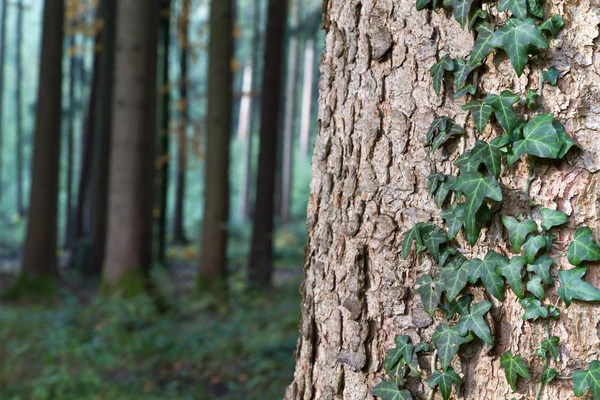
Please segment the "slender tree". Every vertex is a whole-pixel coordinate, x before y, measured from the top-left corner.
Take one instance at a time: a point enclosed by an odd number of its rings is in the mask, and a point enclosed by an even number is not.
[[[233,50],[232,30],[233,26],[233,0],[212,0],[210,14],[210,32],[209,55],[208,86],[207,143],[205,174],[205,198],[202,231],[200,263],[200,270],[198,281],[198,288],[220,286],[226,276],[227,227],[229,214],[229,148],[231,131],[232,83],[231,61]]]
[[[276,157],[278,130],[278,119],[280,102],[280,86],[283,55],[283,40],[285,28],[287,1],[269,0],[267,15],[267,27],[262,88],[259,163],[258,164],[257,196],[249,266],[249,281],[252,286],[270,286],[273,271],[272,260],[274,195],[275,183]]]
[[[22,61],[22,50],[23,10],[24,6],[21,0],[17,5],[17,15],[15,27],[15,44],[16,48],[15,63],[16,76],[15,79],[16,88],[15,93],[15,104],[16,147],[15,151],[16,157],[16,173],[17,177],[16,188],[16,205],[17,213],[22,217],[25,213],[25,209],[23,197],[23,147],[24,145],[22,93],[23,70]]]
[[[44,2],[40,71],[34,145],[32,185],[30,197],[30,209],[24,251],[22,272],[12,291],[14,295],[22,294],[22,290],[30,289],[36,291],[36,295],[49,294],[49,278],[58,274],[56,253],[60,142],[61,136],[62,70],[63,40],[64,0],[56,0]]]
[[[2,13],[0,19],[0,199],[2,195],[2,157],[1,157],[3,149],[4,121],[4,67],[6,60],[6,39],[7,5],[7,0],[1,0]]]
[[[310,131],[311,123],[311,115],[313,95],[314,53],[314,39],[310,37],[305,41],[304,56],[303,87],[302,98],[301,116],[300,139],[300,147],[303,157],[307,158],[309,154]]]
[[[180,113],[180,127],[177,133],[178,142],[177,153],[177,168],[174,212],[173,223],[173,241],[177,244],[186,244],[187,240],[184,227],[185,196],[186,182],[187,158],[187,133],[189,122],[188,79],[188,56],[190,51],[189,38],[190,0],[182,0],[182,7],[178,27],[179,31],[178,34],[180,46],[180,103],[179,107]]]
[[[69,75],[68,82],[68,108],[68,120],[66,136],[66,162],[67,166],[66,173],[66,197],[64,213],[65,217],[64,236],[65,246],[69,248],[72,244],[73,222],[73,209],[72,200],[73,196],[74,164],[75,152],[74,147],[75,143],[75,128],[77,120],[78,104],[79,100],[76,97],[76,86],[78,70],[82,66],[78,64],[77,34],[78,14],[78,0],[71,0],[69,6],[70,10],[68,24],[69,28],[67,32],[68,38]]]
[[[117,27],[115,65],[113,104],[112,133],[109,180],[109,197],[107,239],[103,283],[104,293],[118,292],[125,296],[135,295],[146,289],[146,278],[152,262],[152,242],[154,178],[157,81],[156,67],[157,57],[158,0],[150,0],[141,8],[138,0],[120,0],[117,4]]]

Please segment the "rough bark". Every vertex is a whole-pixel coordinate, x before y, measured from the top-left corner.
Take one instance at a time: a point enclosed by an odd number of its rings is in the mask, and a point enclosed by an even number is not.
[[[232,73],[230,64],[233,51],[233,41],[231,35],[233,27],[233,0],[211,0],[208,87],[207,140],[205,175],[205,198],[202,229],[199,288],[209,283],[226,277],[227,226],[229,215],[229,148],[231,132],[232,85]]]
[[[108,222],[105,261],[103,276],[105,287],[110,290],[123,290],[125,295],[132,295],[144,287],[139,285],[139,279],[150,269],[152,258],[152,238],[155,148],[156,78],[158,7],[157,0],[148,1],[147,7],[140,7],[137,0],[120,0],[117,4],[117,25],[115,63],[114,88],[112,108],[112,132],[109,180]]]
[[[22,42],[23,36],[22,32],[23,20],[23,2],[17,3],[17,17],[15,27],[15,44],[16,48],[15,63],[15,78],[16,82],[15,99],[15,105],[16,147],[15,151],[16,157],[16,173],[17,177],[16,188],[16,206],[17,212],[20,216],[24,215],[25,211],[23,196],[23,134],[23,116],[22,93],[23,68],[22,65]]]
[[[254,223],[249,262],[249,281],[251,285],[262,286],[270,286],[273,269],[272,263],[273,221],[275,182],[279,118],[280,94],[281,77],[283,54],[283,39],[285,28],[287,9],[287,1],[270,0],[268,4],[267,17],[267,28],[264,61],[262,93],[259,158],[257,180],[257,194]]]
[[[474,39],[444,12],[416,11],[414,0],[329,0],[324,2],[324,25],[327,31],[325,51],[320,65],[318,133],[313,158],[313,174],[307,224],[309,234],[295,377],[284,398],[289,399],[372,399],[369,390],[384,377],[382,362],[396,334],[408,334],[414,342],[429,341],[439,321],[431,321],[413,290],[417,277],[435,267],[427,257],[401,259],[399,248],[406,231],[420,221],[441,222],[437,208],[426,192],[427,176],[434,172],[452,173],[459,146],[436,152],[424,146],[427,128],[435,115],[456,116],[457,121],[464,121],[463,100],[452,100],[450,96],[437,96],[432,88],[429,69],[443,54],[465,58],[469,53]],[[559,12],[567,22],[558,38],[542,56],[544,69],[552,65],[565,72],[557,87],[543,86],[544,111],[553,112],[584,149],[559,162],[536,162],[529,193],[524,193],[529,174],[526,160],[505,169],[500,181],[505,199],[501,212],[507,216],[525,212],[527,196],[536,198],[541,206],[561,209],[570,215],[569,227],[561,233],[559,250],[552,254],[559,264],[568,265],[564,255],[575,226],[584,223],[592,227],[597,237],[600,227],[600,119],[600,67],[599,36],[600,10],[596,1],[552,2],[545,7],[546,16]],[[522,308],[511,293],[503,303],[495,302],[492,315],[496,346],[491,349],[476,344],[468,346],[453,365],[466,379],[455,399],[533,399],[542,366],[538,360],[530,364],[534,379],[520,381],[518,393],[512,393],[499,366],[500,355],[508,349],[534,358],[534,350],[546,336],[545,325],[522,322]],[[572,304],[549,329],[561,339],[558,373],[562,376],[600,356],[600,315],[593,305]],[[519,79],[503,54],[490,56],[478,82],[479,91],[498,94],[504,88],[523,93],[530,87],[538,88],[538,75],[534,65]],[[480,256],[487,248],[511,254],[497,213],[491,225],[482,234],[478,247],[461,246],[469,256]],[[542,399],[575,399],[570,380],[559,380],[547,385]],[[475,141],[471,120],[467,123],[466,149],[471,148]],[[598,286],[600,280],[597,271],[590,271],[589,282]],[[488,127],[481,137],[488,139],[498,134]],[[428,393],[425,385],[414,385],[414,392]]]
[[[57,219],[61,125],[61,93],[62,73],[64,2],[59,0],[44,3],[40,72],[35,132],[30,207],[23,261],[22,276],[35,279],[57,274],[56,250],[57,240]]]

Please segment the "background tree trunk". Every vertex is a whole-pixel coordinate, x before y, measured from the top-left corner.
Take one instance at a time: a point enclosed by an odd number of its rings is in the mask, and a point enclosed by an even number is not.
[[[68,97],[69,101],[68,120],[68,128],[66,134],[66,190],[66,197],[64,213],[65,218],[64,233],[64,246],[68,248],[72,246],[73,232],[73,208],[72,204],[73,192],[74,161],[75,155],[74,145],[75,139],[75,129],[78,106],[80,99],[76,99],[76,93],[77,69],[83,67],[78,64],[77,56],[78,51],[76,38],[77,34],[77,14],[74,14],[73,20],[69,21],[70,28],[68,44],[69,48],[69,76]]]
[[[4,113],[4,67],[6,60],[6,36],[7,8],[7,0],[1,0],[2,13],[0,19],[0,197],[1,199],[3,186],[2,183],[2,157],[1,157],[3,146],[3,138],[5,122],[3,117]]]
[[[21,216],[25,215],[25,210],[23,190],[23,150],[24,145],[23,136],[24,136],[23,127],[22,83],[23,78],[22,57],[22,40],[23,10],[24,6],[21,0],[17,5],[17,17],[15,26],[16,32],[15,47],[16,45],[15,66],[15,79],[16,88],[15,92],[16,130],[16,171],[17,175],[16,190],[16,205],[17,213]]]
[[[305,43],[304,54],[303,86],[301,116],[300,139],[300,149],[303,156],[308,157],[309,153],[311,118],[313,83],[313,75],[315,66],[314,61],[314,38],[308,38]]]
[[[103,278],[106,290],[123,290],[125,296],[133,295],[143,289],[143,274],[148,273],[152,260],[152,238],[155,148],[156,78],[158,10],[157,0],[148,1],[147,7],[140,7],[138,0],[120,0],[117,4],[117,26],[115,68],[119,73],[114,75],[114,84],[111,155],[110,159],[108,221],[105,263]]]
[[[384,1],[332,0],[324,2],[324,25],[327,31],[326,46],[321,65],[318,131],[313,159],[313,177],[308,208],[308,242],[295,379],[286,394],[286,399],[372,399],[369,390],[384,377],[382,363],[396,333],[409,335],[415,343],[430,339],[437,325],[426,315],[419,297],[412,290],[418,277],[433,267],[427,257],[401,259],[399,252],[406,231],[418,222],[440,220],[437,208],[427,193],[427,176],[434,172],[451,173],[460,149],[433,152],[425,146],[425,133],[435,115],[456,115],[457,122],[465,119],[461,101],[434,94],[428,69],[444,54],[466,58],[473,44],[473,37],[444,12],[416,11],[414,0]],[[543,68],[555,65],[562,71],[568,71],[555,88],[545,84],[543,91],[545,112],[553,112],[583,147],[581,153],[560,162],[536,162],[529,194],[523,193],[528,181],[528,165],[525,160],[508,169],[500,179],[505,199],[502,207],[506,215],[517,215],[525,210],[528,196],[537,198],[542,206],[561,209],[571,216],[568,229],[560,239],[565,247],[553,254],[558,264],[568,265],[564,255],[574,227],[585,222],[598,234],[600,224],[598,205],[600,198],[600,121],[600,58],[598,29],[600,12],[593,2],[549,3],[545,14],[560,13],[567,23],[549,51],[542,52]],[[512,394],[499,364],[500,355],[507,350],[532,356],[546,334],[544,325],[522,321],[522,309],[514,295],[509,295],[503,304],[495,302],[492,314],[496,346],[490,350],[474,343],[461,353],[457,369],[466,379],[456,399],[533,399],[543,363],[531,363],[532,380],[521,380],[518,394]],[[598,357],[600,315],[593,305],[576,303],[563,312],[559,321],[551,323],[551,333],[561,338],[558,372],[562,376]],[[508,89],[521,93],[539,84],[535,66],[518,79],[504,55],[492,55],[486,62],[488,70],[479,76],[478,85],[486,94]],[[489,228],[483,231],[478,247],[464,246],[464,251],[477,258],[488,248],[509,254],[501,222],[497,214]],[[575,399],[570,380],[559,380],[545,386],[545,399]],[[466,150],[476,142],[469,119]],[[598,271],[589,272],[588,282],[600,286]],[[496,136],[489,128],[482,137]],[[556,293],[548,293],[551,303],[556,299]],[[428,391],[423,385],[415,391]]]
[[[202,230],[200,268],[198,287],[210,284],[209,280],[226,278],[227,227],[229,215],[229,147],[231,134],[232,96],[232,80],[231,61],[233,50],[232,30],[233,26],[233,0],[212,0],[210,14],[210,32],[208,86],[207,141],[205,172],[205,199]]]

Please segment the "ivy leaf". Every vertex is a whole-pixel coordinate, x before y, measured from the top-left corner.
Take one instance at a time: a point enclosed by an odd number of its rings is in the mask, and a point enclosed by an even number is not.
[[[483,204],[485,198],[489,198],[496,201],[502,201],[502,193],[499,185],[495,178],[489,175],[484,177],[481,173],[475,172],[468,172],[470,173],[461,174],[452,188],[465,194],[465,231],[468,239],[471,245],[475,244],[478,238],[479,230],[477,226],[477,212]]]
[[[547,308],[549,317],[555,320],[558,320],[560,317],[560,310],[556,307],[553,305],[548,305]]]
[[[543,158],[550,158],[554,159],[558,158],[560,152],[563,144],[558,135],[552,123],[553,119],[553,113],[535,115],[525,126],[523,130],[524,136],[524,140],[516,141],[513,145],[513,153],[508,156],[508,162],[511,166],[522,154],[528,154]]]
[[[509,240],[515,252],[520,252],[522,246],[525,242],[529,234],[537,232],[538,228],[536,222],[530,219],[526,219],[520,222],[513,217],[509,216],[504,216],[502,220],[509,233]]]
[[[554,368],[549,368],[551,369],[546,368],[543,372],[542,374],[542,378],[541,379],[544,384],[547,384],[551,382],[557,375],[557,370]]]
[[[544,14],[542,5],[539,0],[527,0],[528,8],[530,13],[536,17],[539,18],[543,18]]]
[[[449,55],[445,55],[445,56],[432,66],[430,70],[430,73],[433,78],[433,87],[437,95],[439,95],[441,90],[441,84],[445,71],[454,71],[454,65]]]
[[[470,156],[470,151],[469,151],[462,154],[454,161],[453,165],[458,166],[463,174],[465,173],[478,172],[478,169],[481,162],[477,159],[472,159]]]
[[[541,224],[542,228],[547,231],[553,227],[561,225],[567,222],[568,220],[567,214],[561,211],[548,209],[549,208],[542,208],[541,213],[543,220]]]
[[[453,240],[460,230],[464,222],[465,217],[464,204],[454,204],[449,208],[441,211],[440,216],[446,221],[446,225],[448,229],[448,239]]]
[[[458,254],[451,256],[445,266],[450,268],[457,269],[462,266],[467,259],[462,254],[458,253]]]
[[[470,342],[473,338],[470,334],[464,337],[458,334],[458,333],[454,328],[450,328],[447,324],[443,323],[438,326],[438,327],[434,333],[432,339],[438,351],[438,355],[441,363],[442,369],[446,370],[450,364],[453,358],[457,353],[461,344]]]
[[[416,10],[419,11],[420,11],[426,8],[431,2],[431,0],[417,0],[416,3]],[[434,7],[435,9],[435,6]]]
[[[433,120],[428,131],[426,135],[426,140],[427,144],[432,144],[433,139],[435,134],[439,132],[445,132],[449,124],[452,123],[452,119],[443,115],[442,117],[438,117]]]
[[[487,143],[478,139],[470,153],[470,157],[481,160],[485,165],[489,173],[497,179],[499,178],[501,171],[501,163],[502,153],[498,147],[493,143]]]
[[[513,130],[509,135],[511,144],[512,143],[524,139],[523,134],[523,130],[525,126],[528,122],[523,119],[522,118],[518,120],[517,121]]]
[[[474,285],[480,278],[488,292],[502,302],[504,299],[504,280],[496,272],[497,267],[507,264],[508,260],[503,256],[492,250],[488,252],[483,260],[476,258],[469,261],[465,262],[464,267],[468,269],[469,273],[469,282]]]
[[[371,390],[371,394],[380,398],[383,400],[414,400],[410,392],[403,389],[401,391],[395,383],[385,381],[380,383]]]
[[[539,276],[534,276],[527,282],[526,286],[527,290],[533,294],[536,297],[541,300],[545,299],[545,294],[541,279]]]
[[[536,236],[530,236],[526,241],[523,246],[523,255],[525,259],[528,264],[533,264],[535,259],[539,252],[543,249],[547,251],[551,248],[553,239],[554,240],[555,236],[553,235],[540,235]]]
[[[440,256],[439,265],[444,266],[450,257],[458,254],[458,252],[455,248],[447,246],[443,246],[443,248],[440,252]]]
[[[468,17],[474,0],[450,0],[448,1],[444,1],[444,5],[450,6],[453,8],[454,14],[455,19],[458,21],[462,28],[464,28],[467,22]]]
[[[577,397],[581,397],[589,389],[595,400],[600,400],[600,361],[595,360],[591,362],[587,371],[579,370],[573,372],[572,376],[574,393]]]
[[[516,115],[513,109],[513,105],[517,103],[520,99],[520,97],[508,90],[504,90],[500,95],[491,94],[487,96],[485,100],[487,104],[491,106],[494,110],[495,117],[506,132],[510,134],[515,127]]]
[[[480,19],[484,21],[486,20],[488,15],[487,11],[484,10],[480,8],[476,8],[474,12],[471,15],[468,26],[469,31],[473,31],[473,28],[478,21]]]
[[[429,229],[421,231],[421,235],[424,245],[437,263],[440,259],[440,245],[448,242],[448,238],[446,234],[443,230],[437,229]]]
[[[556,361],[558,359],[559,353],[558,345],[560,340],[558,336],[552,336],[552,337],[543,341],[541,345],[542,349],[549,353],[553,355],[553,359]]]
[[[553,66],[547,70],[542,72],[542,78],[544,82],[548,83],[552,86],[556,85],[559,74],[559,71]]]
[[[600,247],[594,240],[591,229],[585,226],[577,229],[574,235],[573,241],[569,246],[567,253],[568,260],[571,264],[576,266],[585,261],[600,261]]]
[[[470,313],[461,316],[456,326],[456,329],[459,335],[464,336],[470,331],[486,343],[493,347],[494,341],[491,332],[487,323],[483,317],[490,309],[492,305],[489,301],[483,301],[470,306],[471,308]]]
[[[487,103],[475,100],[462,106],[462,110],[466,111],[470,111],[476,128],[479,133],[482,133],[485,127],[489,121],[491,117],[492,113],[494,109]]]
[[[600,290],[588,283],[582,280],[582,278],[587,271],[587,267],[578,267],[568,270],[562,270],[558,272],[558,277],[561,284],[557,292],[568,308],[572,300],[593,301],[600,301]]]
[[[560,30],[564,25],[564,20],[560,15],[554,14],[550,18],[539,25],[538,28],[541,31],[547,34],[549,38],[555,38]]]
[[[421,229],[426,226],[434,226],[431,224],[427,224],[420,222],[406,232],[405,237],[402,243],[402,252],[401,254],[404,259],[407,259],[408,256],[412,247],[413,242],[416,242],[417,246],[421,245],[422,246],[424,245],[423,240],[421,236]]]
[[[540,257],[533,263],[527,266],[527,271],[535,273],[545,285],[552,285],[552,279],[550,275],[550,268],[554,262],[552,258],[545,254]]]
[[[516,387],[517,375],[518,375],[524,378],[530,378],[530,374],[521,356],[517,354],[514,357],[510,351],[506,351],[501,357],[500,362],[500,367],[504,369],[505,371],[506,378],[513,391],[516,391]]]
[[[472,84],[467,84],[455,92],[453,96],[454,100],[464,96],[468,94],[474,95],[476,91],[476,87]]]
[[[469,57],[469,65],[475,65],[482,62],[485,57],[486,57],[493,51],[494,47],[491,43],[494,33],[492,25],[486,22],[478,23],[475,29],[478,33],[471,53]]]
[[[467,284],[468,276],[468,269],[460,267],[458,269],[454,269],[449,267],[446,267],[441,269],[440,273],[444,282],[444,285],[447,299],[450,301],[454,300]]]
[[[384,361],[384,367],[387,372],[391,372],[393,368],[399,364],[402,359],[403,364],[410,363],[412,359],[413,350],[414,346],[410,342],[410,337],[405,335],[397,335],[394,340],[396,344],[396,347],[392,348],[387,351],[385,360]]]
[[[452,385],[460,386],[462,384],[462,380],[460,376],[456,373],[452,367],[449,367],[448,369],[442,372],[438,371],[434,371],[431,377],[428,381],[429,388],[435,388],[433,387],[438,386],[444,400],[448,400],[450,396],[452,389]]]
[[[558,158],[563,158],[572,146],[576,145],[575,141],[567,134],[563,125],[559,123],[553,123],[553,127],[554,127],[557,133],[562,144],[561,150],[558,155]]]
[[[433,315],[441,299],[441,295],[445,288],[443,282],[436,277],[434,281],[429,275],[422,275],[416,282],[417,287],[414,291],[420,295],[425,311],[431,316]]]
[[[544,49],[548,48],[548,42],[544,36],[537,28],[533,19],[529,18],[521,20],[516,18],[512,18],[506,22],[504,27],[496,31],[490,41],[490,45],[497,48],[501,48],[508,56],[514,69],[518,76],[521,76],[528,61],[528,56],[534,49]]]
[[[448,319],[452,317],[456,314],[463,316],[469,312],[469,305],[472,299],[472,296],[468,294],[462,296],[456,300],[453,300],[441,307],[445,313],[445,317]]]
[[[527,5],[526,0],[500,0],[498,11],[510,10],[513,16],[523,21],[527,16]]]
[[[537,318],[546,318],[548,315],[548,310],[542,306],[540,301],[536,299],[532,298],[525,298],[521,300],[520,299],[520,303],[525,310],[525,312],[523,316],[523,320],[533,320]]]
[[[539,94],[535,91],[531,89],[530,88],[527,92],[526,97],[526,107],[530,109],[533,109],[536,105],[538,97],[539,99]]]
[[[435,151],[452,137],[457,136],[464,134],[464,129],[459,125],[452,123],[449,129],[436,135],[432,143],[433,151]]]
[[[442,207],[443,204],[456,181],[456,177],[451,175],[449,176],[447,175],[444,180],[444,181],[439,184],[439,188],[436,191],[434,198],[435,203],[438,207]]]
[[[481,63],[477,63],[473,65],[468,64],[464,59],[460,58],[453,59],[454,67],[454,87],[457,89],[463,87],[468,77],[472,71],[481,66]]]
[[[434,173],[428,176],[428,181],[427,186],[429,193],[430,196],[433,196],[436,191],[438,187],[440,182],[443,182],[446,176],[446,175],[439,173]]]
[[[523,286],[522,282],[524,275],[524,271],[525,261],[523,257],[519,256],[515,256],[511,258],[509,263],[503,265],[499,265],[496,271],[499,275],[504,276],[508,284],[511,288],[517,297],[521,299],[524,295],[523,290]]]

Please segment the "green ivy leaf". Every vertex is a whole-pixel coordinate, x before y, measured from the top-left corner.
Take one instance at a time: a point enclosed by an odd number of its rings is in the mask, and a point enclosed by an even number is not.
[[[442,268],[440,272],[443,280],[447,299],[450,301],[454,300],[467,284],[468,276],[468,269],[460,267],[458,269],[454,269],[450,267],[446,267]]]
[[[528,122],[523,119],[522,118],[518,120],[517,121],[513,130],[509,135],[511,144],[512,143],[524,139],[523,134],[523,130],[525,126]]]
[[[476,159],[472,159],[470,156],[470,151],[469,151],[462,154],[454,161],[453,165],[458,166],[463,174],[465,173],[478,172],[479,166],[481,164],[480,160]]]
[[[522,246],[525,242],[529,234],[537,232],[538,228],[536,222],[530,219],[526,219],[520,222],[513,217],[509,216],[504,216],[502,219],[504,225],[507,229],[509,233],[509,240],[514,252],[520,252]]]
[[[469,31],[472,31],[474,27],[477,23],[479,19],[483,20],[484,21],[486,20],[488,15],[487,11],[484,10],[480,8],[476,8],[472,14],[471,15],[468,26]]]
[[[396,335],[395,340],[396,347],[392,348],[387,351],[385,360],[384,361],[384,367],[387,373],[389,372],[402,361],[404,364],[411,363],[414,346],[410,342],[410,337],[405,335]]]
[[[488,292],[502,302],[504,299],[504,280],[496,272],[497,267],[507,264],[508,262],[507,258],[499,254],[490,249],[482,261],[480,258],[473,258],[472,260],[465,262],[464,267],[468,269],[469,273],[469,282],[474,285],[480,278]]]
[[[445,246],[445,244],[440,252],[440,254],[439,265],[444,266],[446,263],[450,258],[450,257],[454,256],[458,254],[458,251],[453,247]]]
[[[548,83],[552,86],[556,85],[559,74],[559,71],[553,66],[547,70],[542,72],[542,78],[544,82]]]
[[[544,16],[543,9],[541,2],[538,0],[527,0],[528,8],[530,13],[536,17],[541,19]]]
[[[406,363],[402,360],[401,362],[397,363],[394,367],[389,370],[386,370],[387,374],[393,381],[398,387],[404,386],[405,382],[406,367]]]
[[[451,175],[445,177],[444,181],[439,184],[439,188],[437,189],[434,197],[434,201],[437,206],[441,208],[449,193],[453,189],[451,189],[454,185],[456,181],[456,177]]]
[[[474,0],[445,0],[444,3],[445,6],[449,6],[453,8],[455,20],[456,19],[463,29],[467,23],[467,20]]]
[[[523,320],[533,320],[537,318],[545,318],[548,316],[548,312],[546,308],[542,306],[540,301],[536,299],[532,298],[525,298],[521,300],[520,299],[520,303],[525,310],[525,312],[523,316]]]
[[[371,394],[380,398],[383,400],[414,400],[410,392],[404,389],[400,390],[396,384],[392,382],[387,382],[385,381],[380,383],[371,390]]]
[[[444,283],[436,275],[435,280],[428,275],[423,275],[417,280],[416,285],[415,292],[420,295],[425,311],[431,316],[433,315],[441,299],[442,292],[445,290]]]
[[[439,183],[444,181],[446,175],[439,173],[434,173],[428,176],[428,181],[427,186],[429,193],[430,196],[433,196],[439,186]]]
[[[543,158],[557,159],[564,143],[560,139],[556,130],[552,123],[554,117],[552,113],[537,115],[530,120],[525,126],[523,130],[524,136],[524,140],[519,140],[513,144],[513,153],[508,156],[508,162],[511,166],[521,155],[528,154]]]
[[[519,298],[523,298],[524,294],[522,281],[524,276],[525,259],[520,256],[515,256],[511,258],[509,263],[503,265],[499,265],[496,270],[496,273],[504,277],[511,288],[515,294]]]
[[[456,300],[453,300],[446,304],[442,306],[446,318],[448,319],[452,317],[456,314],[463,316],[469,312],[469,305],[472,299],[472,296],[468,294],[462,296]]]
[[[473,65],[468,64],[464,59],[460,58],[453,59],[454,67],[454,87],[457,89],[463,87],[472,71],[481,66],[481,62]]]
[[[533,109],[536,105],[538,97],[539,99],[539,94],[535,91],[531,89],[530,88],[527,92],[526,97],[526,107],[530,109]]]
[[[539,25],[538,29],[543,32],[546,33],[549,38],[555,38],[558,34],[560,30],[564,25],[564,20],[560,15],[554,14],[550,18]]]
[[[552,279],[550,275],[550,269],[554,262],[552,258],[545,254],[538,258],[535,262],[527,266],[527,271],[535,273],[545,285],[552,285]]]
[[[484,163],[489,173],[497,179],[498,179],[501,173],[501,163],[502,153],[499,147],[496,146],[494,142],[489,143],[479,140],[477,140],[473,148],[470,153],[470,157],[480,161]]]
[[[567,134],[563,125],[559,123],[553,123],[553,127],[554,127],[557,133],[562,144],[561,150],[559,151],[558,158],[563,158],[567,153],[571,147],[576,145],[575,141]]]
[[[440,216],[445,219],[448,230],[447,234],[449,239],[452,240],[456,237],[461,228],[464,223],[465,217],[464,204],[452,204],[449,208],[441,211]]]
[[[543,220],[541,224],[542,228],[547,231],[553,227],[561,225],[567,222],[568,220],[566,213],[557,210],[553,210],[546,208],[542,208],[541,213]]]
[[[533,19],[529,18],[521,20],[516,18],[512,18],[506,22],[504,27],[496,31],[490,41],[490,45],[497,48],[501,48],[508,56],[518,76],[521,76],[528,61],[528,54],[537,49],[544,49],[548,48],[548,42],[544,36],[537,28]]]
[[[483,22],[476,25],[477,36],[471,53],[469,57],[469,65],[475,65],[482,62],[493,50],[494,48],[491,43],[494,33],[493,26],[487,22]]]
[[[417,11],[420,11],[426,8],[431,2],[431,0],[417,0],[416,3],[416,7]],[[435,8],[436,8],[437,3],[432,7]],[[437,0],[433,2],[436,3]]]
[[[576,370],[572,375],[574,393],[577,397],[581,397],[589,389],[595,400],[600,400],[600,361],[595,360],[590,363],[588,370]]]
[[[460,376],[456,373],[452,367],[448,367],[448,369],[444,371],[434,371],[431,377],[428,381],[429,388],[435,388],[433,387],[438,386],[444,400],[448,400],[450,396],[452,389],[452,385],[459,386],[462,384],[462,380]]]
[[[449,129],[436,135],[432,143],[433,151],[435,151],[452,137],[457,136],[464,134],[464,129],[459,125],[452,123],[451,124]]]
[[[521,356],[517,354],[513,356],[510,351],[506,351],[501,357],[500,362],[500,367],[504,369],[505,371],[506,378],[513,391],[516,391],[516,383],[518,375],[524,378],[530,378],[530,374]]]
[[[445,55],[436,63],[430,68],[430,73],[433,78],[433,87],[436,93],[439,95],[441,90],[441,85],[442,81],[445,71],[454,71],[454,65],[452,60],[449,55]]]
[[[568,308],[572,300],[593,301],[600,301],[600,290],[588,283],[582,280],[582,278],[587,271],[587,267],[576,267],[569,270],[562,270],[558,272],[558,277],[561,284],[557,292]]]
[[[441,132],[448,130],[448,126],[452,123],[452,119],[446,116],[442,116],[434,119],[431,124],[429,129],[426,135],[426,140],[427,144],[432,144],[435,135]]]
[[[553,319],[557,321],[560,317],[560,310],[556,307],[553,305],[549,305],[547,306],[548,312],[548,316]]]
[[[508,90],[504,90],[500,95],[491,94],[487,96],[485,100],[487,104],[491,106],[494,110],[495,117],[506,132],[510,134],[515,127],[516,115],[513,109],[513,105],[517,103],[520,99],[520,97]]]
[[[534,276],[527,282],[526,286],[527,290],[533,294],[536,297],[541,300],[545,299],[545,294],[541,279],[539,276]]]
[[[574,235],[573,241],[569,246],[567,253],[568,260],[571,264],[576,266],[585,261],[600,261],[600,247],[594,240],[591,229],[585,226],[577,229]]]
[[[557,375],[557,371],[554,367],[549,369],[547,368],[543,371],[542,376],[542,383],[547,384],[554,380]]]
[[[525,259],[528,264],[533,264],[538,254],[542,249],[546,251],[550,249],[553,241],[555,237],[554,235],[539,235],[537,236],[530,236],[526,241],[523,246],[523,255]]]
[[[413,244],[413,242],[416,242],[417,246],[424,246],[423,240],[421,236],[421,231],[424,227],[429,226],[433,228],[433,224],[427,224],[420,222],[406,232],[405,237],[402,243],[402,252],[401,254],[404,259],[407,259]],[[419,252],[417,249],[417,253]]]
[[[491,117],[492,113],[494,109],[488,104],[480,101],[475,100],[462,106],[462,110],[466,111],[470,111],[476,128],[479,133],[482,133],[485,127],[489,121]]]
[[[478,238],[479,230],[477,224],[477,212],[483,204],[486,197],[496,201],[502,201],[502,193],[498,182],[491,176],[484,176],[477,172],[463,173],[458,177],[456,182],[453,186],[452,189],[465,194],[465,231],[468,239],[471,245],[475,244]]]
[[[461,316],[456,326],[456,329],[459,335],[464,336],[470,331],[486,343],[493,347],[494,341],[488,325],[484,318],[484,316],[490,309],[492,305],[489,301],[483,301],[470,306],[471,308],[470,313]]]
[[[544,340],[541,345],[541,348],[545,351],[550,354],[552,354],[554,360],[556,361],[558,360],[559,352],[558,345],[560,340],[558,336],[553,336],[548,339]]]
[[[448,238],[444,230],[428,228],[421,230],[421,235],[424,245],[437,263],[440,259],[440,246],[448,241]]]
[[[500,0],[498,7],[498,11],[510,10],[513,16],[523,21],[527,16],[527,5],[526,0]]]
[[[474,95],[476,91],[476,87],[472,84],[467,84],[458,90],[454,93],[453,98],[456,99],[460,98],[466,95],[467,94]]]
[[[442,369],[446,370],[450,364],[453,358],[457,353],[461,344],[470,342],[474,338],[469,334],[464,337],[458,334],[458,333],[454,328],[450,328],[447,324],[443,323],[438,326],[438,327],[434,333],[432,339],[438,351],[438,355],[441,363]]]

